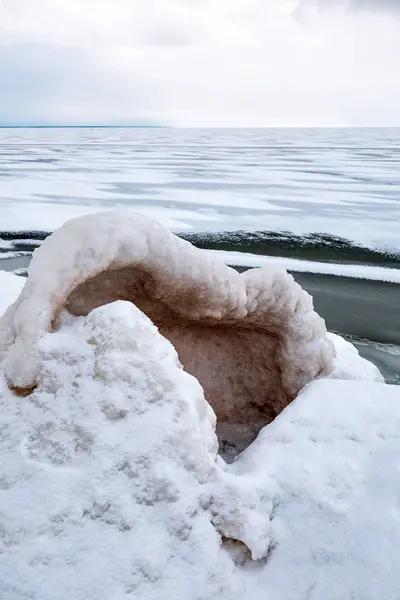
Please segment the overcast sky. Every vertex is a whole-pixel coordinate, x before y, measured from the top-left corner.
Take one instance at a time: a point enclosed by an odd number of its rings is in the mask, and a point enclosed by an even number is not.
[[[190,126],[271,126],[400,125],[400,0],[0,0],[0,123],[44,123],[85,124],[147,123]]]

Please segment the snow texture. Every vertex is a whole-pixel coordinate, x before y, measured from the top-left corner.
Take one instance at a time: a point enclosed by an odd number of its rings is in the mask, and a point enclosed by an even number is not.
[[[328,332],[327,336],[334,346],[335,350],[335,356],[332,367],[328,377],[334,379],[367,381],[384,383],[384,378],[377,366],[360,356],[356,347],[352,344],[336,334]]]
[[[182,369],[173,346],[158,333],[153,323],[131,303],[116,302],[78,318],[64,314],[57,332],[44,334],[38,344],[39,386],[28,398],[17,397],[0,379],[1,426],[0,445],[0,576],[2,600],[97,600],[101,599],[172,600],[244,600],[288,600],[362,598],[366,600],[396,599],[400,586],[400,561],[397,550],[400,542],[400,476],[400,388],[368,382],[321,380],[311,383],[230,467],[217,456],[215,416],[196,380]]]
[[[15,274],[3,271],[0,271],[0,316],[4,314],[8,307],[16,300],[20,293],[25,283],[25,279],[17,276]]]
[[[182,592],[190,592],[189,597],[211,598],[217,589],[224,597],[239,598],[244,585],[234,577],[235,567],[227,554],[221,550],[221,535],[244,541],[256,560],[266,554],[269,542],[269,505],[255,477],[238,480],[217,457],[217,439],[214,432],[215,416],[196,380],[182,369],[173,346],[160,335],[148,318],[130,303],[118,302],[95,310],[86,318],[67,318],[67,323],[56,332],[42,337],[38,345],[40,361],[40,385],[29,398],[22,399],[11,394],[3,379],[1,383],[0,574],[2,600],[64,600],[119,599],[125,597],[148,600],[181,598]]]
[[[259,437],[245,452],[233,467],[236,473],[257,476],[260,482],[264,481],[267,495],[272,499],[270,552],[266,567],[252,574],[250,599],[301,600],[311,599],[338,600],[353,598],[367,600],[398,599],[400,587],[400,559],[397,551],[400,541],[400,389],[396,386],[368,382],[320,380],[309,385],[279,417],[262,431]]]

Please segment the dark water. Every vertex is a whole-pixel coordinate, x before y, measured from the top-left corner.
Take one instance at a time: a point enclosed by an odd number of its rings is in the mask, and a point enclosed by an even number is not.
[[[258,255],[285,257],[306,260],[346,264],[359,264],[381,266],[400,269],[400,251],[392,249],[372,248],[336,235],[311,233],[299,236],[289,231],[274,232],[270,231],[256,231],[252,232],[240,231],[227,231],[225,232],[186,232],[178,234],[199,248],[217,250],[245,252]]]
[[[324,317],[328,330],[342,334],[357,347],[361,355],[378,366],[388,383],[400,383],[400,285],[375,281],[325,275],[319,275],[304,273],[293,273],[297,282],[313,296],[315,308],[320,315]]]
[[[315,309],[325,318],[328,329],[367,339],[380,343],[400,344],[400,320],[399,316],[400,296],[400,285],[376,281],[325,275],[318,275],[306,273],[294,273],[296,281],[313,296]]]

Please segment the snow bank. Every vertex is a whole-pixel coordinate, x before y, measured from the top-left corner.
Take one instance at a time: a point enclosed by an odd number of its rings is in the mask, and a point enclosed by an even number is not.
[[[367,382],[320,380],[309,385],[289,407],[267,427],[231,468],[239,475],[252,475],[265,482],[266,493],[272,501],[270,551],[266,567],[251,573],[251,593],[246,597],[258,599],[293,600],[319,599],[330,600],[354,599],[371,600],[394,599],[399,597],[400,583],[400,560],[398,549],[400,542],[400,476],[400,387]]]
[[[372,600],[395,597],[400,588],[399,529],[400,389],[382,384],[325,380],[312,382],[230,467],[217,456],[215,417],[197,381],[182,369],[173,346],[159,334],[153,324],[132,303],[118,302],[93,310],[89,316],[78,318],[63,314],[58,332],[43,334],[38,344],[39,385],[27,399],[12,395],[4,379],[0,380],[1,439],[0,516],[0,581],[3,600],[89,600],[134,598],[138,600],[235,600],[252,599],[305,600],[311,597],[335,600],[354,597]]]
[[[4,314],[7,309],[18,297],[25,283],[25,279],[19,277],[12,273],[0,270],[0,316]]]
[[[245,267],[262,267],[268,265],[278,265],[290,271],[340,276],[359,279],[363,279],[393,283],[400,283],[400,270],[398,269],[384,267],[352,264],[338,264],[314,261],[309,261],[283,257],[266,256],[249,253],[233,251],[213,250],[205,250],[210,256],[214,256],[223,260],[226,264]]]
[[[335,349],[335,355],[331,370],[327,376],[332,379],[355,380],[376,382],[384,383],[384,378],[377,366],[360,356],[358,351],[355,346],[338,335],[328,332],[327,337],[332,343]]]
[[[256,559],[266,554],[269,542],[268,505],[256,480],[249,478],[237,483],[217,454],[217,440],[214,432],[215,416],[196,380],[182,369],[173,346],[160,335],[148,318],[130,303],[119,302],[95,310],[86,318],[70,318],[56,333],[43,335],[38,345],[39,385],[29,398],[22,399],[12,394],[2,378],[0,387],[1,421],[0,451],[1,459],[0,500],[1,511],[0,560],[1,597],[5,600],[55,600],[93,600],[132,597],[145,600],[193,598],[212,598],[217,590],[226,598],[242,598],[243,584],[236,580],[234,564],[221,548],[221,535],[244,541]]]
[[[152,220],[128,211],[112,211],[75,219],[66,223],[36,250],[29,268],[29,277],[20,297],[0,321],[0,355],[4,361],[7,380],[11,388],[23,394],[30,393],[38,383],[39,369],[38,342],[45,333],[57,328],[61,311],[66,307],[74,315],[86,315],[94,308],[119,299],[133,301],[174,345],[186,370],[198,378],[220,421],[232,420],[238,423],[270,422],[306,384],[332,367],[333,346],[327,339],[324,321],[313,311],[312,299],[283,268],[273,266],[239,274],[214,257],[180,239]]]

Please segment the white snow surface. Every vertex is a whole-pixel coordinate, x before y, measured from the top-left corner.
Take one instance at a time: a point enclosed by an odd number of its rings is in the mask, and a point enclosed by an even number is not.
[[[281,600],[304,600],[312,598],[328,600],[359,599],[367,600],[398,599],[400,586],[400,559],[397,551],[400,541],[400,389],[396,386],[367,382],[322,380],[311,383],[259,436],[231,468],[239,475],[255,475],[264,481],[267,495],[272,498],[270,554],[265,567],[252,572],[250,576],[252,588],[249,598]]]
[[[391,268],[364,265],[328,263],[295,259],[283,257],[266,256],[249,253],[233,251],[213,250],[204,250],[209,254],[220,258],[228,265],[247,267],[261,267],[267,265],[271,266],[277,265],[290,271],[349,277],[359,279],[364,279],[380,281],[392,283],[400,283],[400,270]]]
[[[384,383],[384,378],[377,366],[360,356],[357,348],[352,344],[336,334],[328,332],[327,336],[334,346],[335,350],[335,355],[332,367],[328,377],[332,379],[355,380],[377,382]]]
[[[72,319],[55,333],[44,336],[39,343],[41,366],[39,387],[29,398],[21,399],[11,395],[3,379],[1,384],[0,575],[2,600],[55,600],[92,600],[132,597],[144,600],[192,598],[212,598],[219,589],[225,598],[242,598],[244,583],[235,576],[235,568],[227,553],[221,550],[220,534],[244,540],[256,559],[266,554],[269,542],[269,502],[255,477],[239,479],[225,471],[225,465],[217,456],[217,439],[214,432],[215,416],[197,380],[183,370],[172,345],[160,335],[149,319],[130,303],[118,302],[95,310],[86,318]]]
[[[18,398],[9,391],[4,379],[0,379],[0,576],[2,600],[120,600],[133,597],[138,600],[244,600],[288,600],[362,598],[366,600],[396,600],[400,585],[400,560],[397,550],[400,543],[400,388],[376,383],[324,379],[311,383],[230,467],[218,457],[214,415],[198,382],[181,368],[175,350],[143,313],[130,303],[118,302],[93,310],[85,319],[64,315],[59,330],[43,335],[38,345],[40,369],[39,387],[29,398]]]
[[[12,273],[0,270],[0,316],[2,316],[7,309],[18,297],[25,283],[25,279],[16,275]]]
[[[51,232],[55,230],[68,220],[96,213],[105,209],[112,212],[119,204],[115,201],[109,206],[104,207],[99,202],[76,204],[57,203],[53,204],[29,201],[29,204],[22,202],[15,198],[8,204],[2,207],[1,231],[40,231]],[[191,218],[201,222],[202,218],[193,211],[183,209],[171,211],[163,207],[149,207],[145,205],[135,207],[135,211],[158,220],[171,229],[182,231],[194,228],[184,220]],[[131,209],[124,207],[124,211]]]

